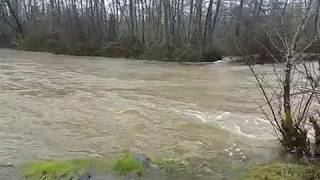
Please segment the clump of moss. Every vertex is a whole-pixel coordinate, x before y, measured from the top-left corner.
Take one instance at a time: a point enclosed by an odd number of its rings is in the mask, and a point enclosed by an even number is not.
[[[248,172],[244,178],[246,180],[315,180],[320,179],[320,167],[318,166],[306,164],[297,164],[277,163],[272,163],[274,164],[264,165],[258,166],[251,169]]]
[[[67,180],[77,178],[85,174],[88,170],[94,163],[94,161],[92,160],[66,160],[64,161],[54,161],[34,162],[30,164],[29,164],[23,168],[23,172],[24,176],[28,179],[35,180],[41,179],[52,180],[60,179],[62,180],[66,179]]]
[[[50,180],[69,180],[78,179],[82,176],[90,173],[91,170],[93,170],[104,173],[109,173],[114,174],[125,175],[131,173],[135,173],[141,175],[143,171],[143,167],[142,163],[136,160],[133,155],[129,154],[125,154],[118,158],[110,159],[88,159],[72,160],[50,161],[33,162],[25,165],[22,169],[22,172],[25,178],[29,180],[43,180],[41,179]]]
[[[143,171],[143,164],[139,161],[135,159],[133,155],[129,154],[125,154],[116,161],[112,168],[114,168],[112,169],[118,173],[122,174],[126,174],[130,172],[134,172],[138,174],[141,174]]]

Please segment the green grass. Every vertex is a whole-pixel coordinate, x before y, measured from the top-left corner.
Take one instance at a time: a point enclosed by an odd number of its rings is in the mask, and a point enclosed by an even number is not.
[[[116,161],[112,168],[113,168],[114,171],[120,174],[126,174],[130,172],[134,172],[140,174],[143,172],[143,167],[142,163],[136,160],[133,155],[129,154],[125,154]]]
[[[171,172],[181,170],[187,170],[189,163],[188,165],[185,161],[184,164],[182,161],[171,158],[163,159],[165,158],[155,158],[157,159],[153,159],[152,162],[159,166],[162,169],[166,170],[167,172]]]
[[[148,175],[145,170],[143,164],[135,159],[134,154],[126,153],[116,158],[94,159],[66,160],[56,161],[46,161],[29,163],[23,167],[23,175],[28,180],[76,180],[81,176],[87,173],[92,169],[96,170],[99,172],[115,175],[115,176],[120,175],[121,176],[133,173],[137,175]],[[252,167],[238,162],[229,161],[222,158],[215,158],[211,159],[207,159],[210,168],[214,172],[209,176],[204,176],[204,178],[220,179],[251,180],[316,180],[320,179],[320,166],[308,164],[280,163],[280,162],[256,166]],[[192,179],[193,175],[192,172],[197,173],[198,165],[204,160],[188,161],[181,161],[168,158],[158,158],[151,161],[158,165],[161,169],[166,170],[164,175],[170,177],[184,179],[182,178]]]
[[[244,178],[244,180],[316,180],[320,179],[320,167],[318,166],[307,164],[299,164],[279,163],[274,163],[272,164],[257,166],[253,168],[248,171]]]
[[[22,167],[22,173],[24,177],[29,180],[58,180],[70,180],[77,179],[81,176],[87,173],[90,169],[94,169],[102,172],[106,172],[114,174],[125,175],[131,173],[135,173],[139,175],[143,173],[144,168],[142,164],[134,158],[134,156],[128,153],[124,154],[126,155],[122,155],[117,158],[99,159],[90,159],[68,160],[46,161],[34,162],[27,164]]]
[[[34,180],[47,179],[45,180],[66,179],[73,179],[79,177],[85,173],[95,162],[92,160],[67,160],[63,161],[52,161],[34,162],[24,166],[23,171],[24,176],[28,179]]]

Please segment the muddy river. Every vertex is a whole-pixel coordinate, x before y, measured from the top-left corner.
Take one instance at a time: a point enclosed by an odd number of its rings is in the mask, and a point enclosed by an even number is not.
[[[268,123],[264,118],[259,109],[260,95],[248,68],[242,65],[232,65],[223,62],[209,63],[175,63],[126,59],[56,55],[46,53],[28,52],[4,49],[0,49],[0,172],[6,172],[10,174],[6,169],[31,160],[40,159],[90,157],[109,155],[118,153],[128,149],[133,152],[142,152],[152,156],[199,157],[209,156],[215,154],[226,156],[225,149],[236,144],[246,153],[248,158],[257,161],[264,161],[274,158],[277,147]],[[256,67],[265,74],[272,73],[272,67],[265,65]]]

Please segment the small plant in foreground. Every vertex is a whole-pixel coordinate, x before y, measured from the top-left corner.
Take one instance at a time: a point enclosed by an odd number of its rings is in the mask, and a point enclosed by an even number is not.
[[[133,155],[129,154],[126,154],[121,157],[121,158],[116,161],[112,169],[118,173],[122,174],[126,174],[130,172],[134,172],[138,174],[141,174],[143,171],[143,167],[142,163],[135,159]]]

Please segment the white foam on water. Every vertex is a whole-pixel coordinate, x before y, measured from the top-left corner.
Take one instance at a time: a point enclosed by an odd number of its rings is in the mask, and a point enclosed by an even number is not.
[[[259,117],[251,115],[247,115],[239,113],[235,113],[224,111],[216,111],[211,113],[207,112],[203,112],[194,110],[189,110],[182,112],[184,114],[200,120],[201,122],[211,124],[209,123],[214,123],[218,125],[223,129],[227,130],[233,133],[251,138],[270,139],[275,139],[271,131],[271,127],[269,121]]]

